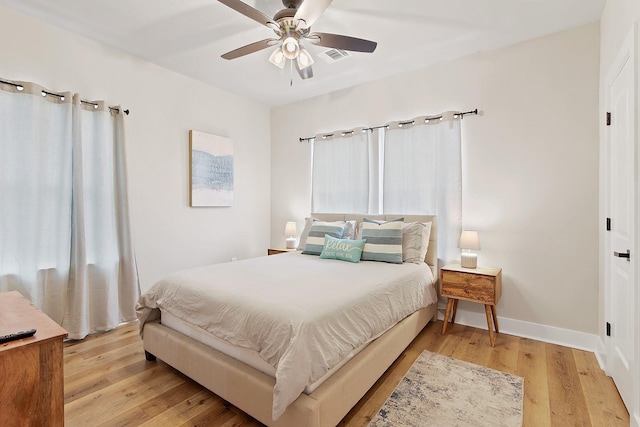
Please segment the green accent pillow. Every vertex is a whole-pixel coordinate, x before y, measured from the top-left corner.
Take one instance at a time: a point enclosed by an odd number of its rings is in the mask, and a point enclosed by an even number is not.
[[[320,257],[326,259],[334,259],[358,263],[361,257],[364,245],[367,240],[338,239],[325,234],[324,245]]]

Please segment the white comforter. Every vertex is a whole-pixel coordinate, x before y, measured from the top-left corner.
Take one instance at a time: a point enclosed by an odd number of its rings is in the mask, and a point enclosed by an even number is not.
[[[277,419],[308,385],[320,378],[346,355],[415,311],[437,301],[432,272],[427,265],[405,264],[400,265],[375,262],[351,263],[292,253],[196,268],[175,273],[160,281],[141,297],[136,308],[141,324],[158,317],[157,309],[162,309],[235,345],[255,350],[276,372],[272,418]]]

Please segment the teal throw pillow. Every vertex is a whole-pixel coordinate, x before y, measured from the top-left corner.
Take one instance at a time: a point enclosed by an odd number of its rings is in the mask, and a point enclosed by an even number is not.
[[[325,234],[324,246],[319,258],[343,260],[356,263],[360,261],[364,245],[367,240],[338,239]]]

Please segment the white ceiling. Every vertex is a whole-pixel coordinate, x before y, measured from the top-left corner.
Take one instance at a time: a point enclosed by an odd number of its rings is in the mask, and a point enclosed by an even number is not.
[[[343,34],[379,42],[377,49],[373,54],[355,53],[350,58],[329,64],[316,57],[313,79],[302,81],[294,70],[292,87],[290,67],[280,70],[267,61],[272,48],[230,61],[222,59],[220,55],[241,46],[273,36],[272,31],[215,0],[0,0],[0,4],[122,50],[203,82],[255,100],[270,106],[282,105],[414,69],[424,68],[434,63],[504,46],[599,20],[605,0],[335,0],[313,26],[313,31]],[[283,8],[281,0],[246,0],[247,4],[270,16]],[[327,49],[308,44],[304,45],[314,56]]]

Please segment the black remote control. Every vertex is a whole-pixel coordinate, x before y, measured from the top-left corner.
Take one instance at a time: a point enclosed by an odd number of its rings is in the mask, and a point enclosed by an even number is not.
[[[36,333],[36,329],[29,329],[31,330],[21,331],[14,333],[0,336],[0,344],[15,340],[32,336]]]

